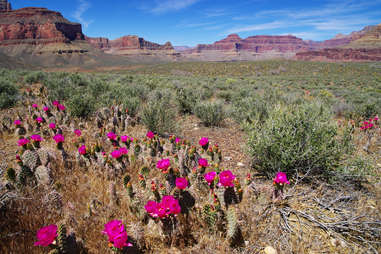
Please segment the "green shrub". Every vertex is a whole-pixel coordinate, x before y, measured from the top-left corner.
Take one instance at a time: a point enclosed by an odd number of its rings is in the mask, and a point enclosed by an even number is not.
[[[128,110],[128,115],[132,116],[130,117],[135,117],[137,114],[139,110],[141,102],[139,98],[135,97],[126,97],[123,102],[123,104],[124,110]]]
[[[36,71],[38,72],[31,72],[24,77],[24,82],[28,84],[32,84],[42,82],[45,80],[45,73],[40,71]]]
[[[199,117],[203,124],[208,127],[211,126],[219,126],[224,119],[225,119],[226,115],[223,108],[223,104],[220,102],[204,102],[196,105],[194,109],[194,113],[195,113],[197,117]]]
[[[189,114],[193,112],[193,107],[196,105],[199,98],[195,92],[194,93],[194,89],[188,88],[180,88],[176,90],[176,101],[178,105],[179,110],[181,114],[185,114],[189,113]]]
[[[269,116],[261,126],[254,126],[249,134],[248,146],[248,150],[253,159],[253,166],[260,172],[269,177],[273,177],[276,172],[281,171],[285,172],[289,175],[294,175],[297,173],[302,175],[308,172],[315,175],[328,176],[330,170],[336,166],[344,150],[344,143],[348,146],[348,142],[342,142],[338,138],[337,129],[336,125],[330,122],[331,115],[322,105],[310,104],[304,104],[300,106],[293,105],[284,107],[276,106],[269,114]]]
[[[14,85],[9,81],[4,79],[0,79],[0,107],[1,109],[8,108],[12,106],[16,103],[17,100],[18,90],[15,85]]]
[[[96,108],[95,101],[93,98],[85,95],[79,94],[77,94],[68,100],[67,105],[68,110],[72,116],[76,117],[85,118],[89,117],[91,113],[93,113]]]
[[[252,123],[255,121],[263,122],[267,118],[268,114],[268,106],[266,102],[258,97],[248,97],[250,98],[245,98],[241,100],[237,100],[233,102],[232,117],[239,123]]]
[[[176,129],[176,114],[172,107],[167,99],[159,99],[151,98],[146,104],[141,111],[140,116],[142,122],[148,129],[161,135],[174,132]]]

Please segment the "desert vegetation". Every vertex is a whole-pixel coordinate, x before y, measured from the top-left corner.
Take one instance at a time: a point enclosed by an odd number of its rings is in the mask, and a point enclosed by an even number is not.
[[[0,253],[262,253],[276,250],[280,253],[378,253],[381,249],[380,193],[381,143],[380,115],[381,111],[381,74],[379,65],[372,63],[317,63],[274,60],[259,62],[221,63],[178,63],[142,65],[133,69],[108,72],[50,72],[0,69],[1,144],[0,221]]]

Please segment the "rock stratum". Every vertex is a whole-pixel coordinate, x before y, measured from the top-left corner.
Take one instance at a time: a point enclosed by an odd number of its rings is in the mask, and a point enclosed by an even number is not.
[[[299,60],[318,61],[381,61],[381,24],[375,26],[367,26],[362,30],[358,32],[354,32],[344,38],[344,39],[348,39],[350,36],[350,41],[344,45],[340,45],[340,47],[332,48],[326,48],[322,49],[296,53],[295,59]]]
[[[166,53],[173,54],[175,53],[172,45],[169,41],[163,45],[147,41],[143,38],[136,36],[132,35],[128,35],[114,40],[110,40],[107,38],[101,38],[103,37],[96,38],[86,37],[86,40],[93,46],[101,50],[106,53],[117,55],[126,55],[139,53],[146,54]]]
[[[44,45],[52,43],[68,43],[75,40],[84,40],[81,24],[71,22],[64,18],[60,13],[43,8],[38,8],[30,7],[16,10],[12,10],[4,12],[0,12],[0,46],[4,46],[24,44],[37,45]]]

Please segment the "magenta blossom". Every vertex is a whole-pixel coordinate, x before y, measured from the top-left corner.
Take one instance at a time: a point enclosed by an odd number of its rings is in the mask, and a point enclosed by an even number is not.
[[[21,120],[18,119],[14,121],[14,125],[18,126],[21,125]]]
[[[176,187],[181,190],[185,189],[188,185],[188,182],[186,178],[176,178]]]
[[[43,122],[43,118],[41,117],[37,117],[36,120],[38,123],[42,123]]]
[[[119,150],[115,150],[111,152],[111,156],[116,159],[120,158],[122,155],[121,151]]]
[[[199,141],[200,146],[204,147],[208,145],[209,143],[209,141],[207,137],[202,137]]]
[[[24,139],[19,139],[18,142],[18,146],[23,146],[29,143],[30,142],[29,139],[22,138]]]
[[[64,111],[65,111],[66,107],[64,105],[60,104],[57,105],[57,106],[59,110]]]
[[[50,129],[55,129],[56,128],[56,124],[54,123],[50,123],[49,126]]]
[[[38,105],[36,104],[32,104],[33,109],[34,108],[38,108]]]
[[[181,139],[177,137],[176,136],[175,142],[176,144],[180,143]]]
[[[206,168],[207,166],[208,168],[208,160],[203,158],[201,158],[198,160],[199,166]]]
[[[36,142],[41,142],[42,141],[42,137],[40,135],[36,134],[31,136],[30,135],[30,139]]]
[[[157,213],[157,205],[158,203],[154,201],[148,201],[145,206],[144,205],[146,212],[147,210],[147,213],[154,217]]]
[[[111,132],[110,131],[107,135],[107,137],[111,140],[116,140],[117,136],[115,133]]]
[[[86,153],[86,147],[87,146],[83,145],[79,147],[78,150],[79,154],[84,155],[86,155],[87,151]]]
[[[219,185],[221,185],[225,187],[234,187],[234,183],[233,182],[235,178],[235,177],[230,170],[228,170],[221,172],[219,175]]]
[[[204,176],[205,180],[207,181],[209,185],[213,182],[217,175],[217,173],[213,171],[213,172],[206,173]]]
[[[48,226],[40,228],[37,232],[37,235],[38,241],[34,243],[34,246],[42,246],[46,247],[53,243],[57,236],[57,226],[53,224]]]
[[[51,103],[55,106],[58,106],[59,105],[59,101],[56,100]]]
[[[81,134],[81,130],[77,129],[75,129],[74,132],[76,136],[80,137],[82,133]]]
[[[290,182],[288,181],[286,173],[282,172],[278,172],[276,175],[276,176],[273,181],[274,184],[290,184]]]
[[[179,204],[179,201],[172,196],[163,196],[162,201],[163,202],[161,202],[165,209],[165,212],[167,216],[171,214],[175,215],[180,213],[181,212],[181,208]]]
[[[128,238],[124,225],[121,221],[117,220],[113,220],[104,225],[104,231],[102,231],[102,233],[107,235],[109,239],[108,238],[109,242],[113,243],[114,247],[121,249],[126,246],[132,246],[132,244],[128,243],[127,242]]]
[[[120,153],[123,155],[127,155],[128,153],[128,149],[124,147],[120,147],[122,148],[119,148]]]
[[[62,143],[63,143],[65,139],[63,135],[62,134],[58,134],[53,137],[53,138],[57,144]]]
[[[167,170],[170,167],[171,163],[170,165],[170,160],[168,159],[161,159],[163,160],[159,160],[157,163],[156,167],[161,170],[163,171]]]
[[[132,141],[132,138],[128,136],[124,135],[125,136],[121,136],[121,142],[125,143],[129,141],[129,140]]]
[[[154,134],[152,131],[148,131],[150,132],[147,132],[146,136],[150,139],[153,139],[155,135]]]
[[[44,106],[43,109],[44,112],[46,112],[50,111],[50,108],[46,106]]]

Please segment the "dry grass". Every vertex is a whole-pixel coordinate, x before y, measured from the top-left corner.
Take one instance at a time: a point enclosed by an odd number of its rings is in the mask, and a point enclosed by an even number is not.
[[[209,202],[208,191],[193,187],[188,190],[196,199],[196,205],[188,215],[180,215],[178,219],[179,223],[172,238],[163,234],[160,226],[131,212],[129,199],[121,177],[111,178],[106,168],[93,165],[89,167],[82,167],[74,160],[76,149],[72,127],[64,127],[64,133],[67,138],[64,149],[70,154],[69,167],[57,157],[51,164],[54,182],[51,186],[25,187],[7,206],[0,214],[0,253],[45,253],[47,248],[33,247],[36,231],[43,226],[64,220],[70,232],[75,232],[78,241],[82,242],[89,253],[109,253],[106,236],[101,233],[104,224],[111,219],[121,219],[127,226],[127,233],[134,246],[128,253],[261,253],[266,246],[271,245],[281,253],[376,253],[381,251],[381,224],[380,213],[381,187],[379,179],[380,166],[377,170],[378,176],[367,183],[357,187],[343,183],[330,185],[318,182],[308,185],[299,184],[290,186],[287,190],[285,200],[274,202],[272,198],[272,182],[255,176],[252,184],[244,187],[243,200],[235,206],[239,225],[243,241],[235,247],[227,240],[225,231],[210,232],[200,215],[201,206]],[[249,166],[250,160],[244,153],[242,145],[246,139],[245,134],[232,122],[226,121],[224,127],[211,129],[202,127],[197,119],[193,116],[181,118],[182,133],[179,134],[196,145],[199,137],[208,136],[212,143],[218,143],[223,153],[224,160],[220,167],[232,170],[239,178],[242,183],[246,175],[251,171]],[[150,192],[139,190],[137,172],[141,165],[150,165],[153,169],[155,161],[140,160],[135,163],[131,163],[126,169],[131,176],[136,195],[136,201],[139,206],[144,206],[144,201],[152,198]],[[16,153],[17,138],[4,132],[1,139],[0,150],[5,152],[9,166],[14,166],[13,159]],[[87,144],[95,144],[97,130],[89,120],[82,129]],[[129,126],[127,130],[117,134],[127,134],[134,137],[143,137],[146,131],[143,126],[138,125],[133,127]],[[111,199],[110,187],[114,183],[119,203]],[[56,151],[50,137],[46,138],[42,145]],[[158,172],[151,172],[150,179],[156,179],[160,177]],[[112,148],[103,138],[102,143],[106,145],[104,150],[108,151]],[[379,152],[380,147],[373,147],[374,151]],[[78,122],[72,126],[79,126]]]

